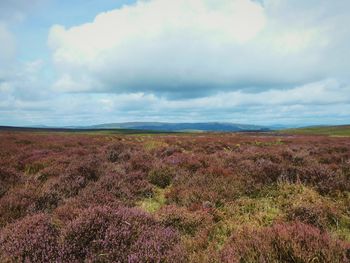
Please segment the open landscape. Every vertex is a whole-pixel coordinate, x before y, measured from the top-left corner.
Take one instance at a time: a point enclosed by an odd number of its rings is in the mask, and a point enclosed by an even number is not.
[[[0,0],[0,263],[350,263],[350,0],[57,0]]]
[[[343,125],[341,126],[325,126],[307,127],[303,128],[293,129],[284,130],[284,132],[291,134],[302,134],[307,135],[305,134],[314,135],[326,135],[336,137],[350,137],[350,126],[348,125]]]
[[[292,135],[276,133],[127,134],[122,134],[15,131],[0,131],[0,262],[232,262],[350,262],[350,138],[312,135]]]

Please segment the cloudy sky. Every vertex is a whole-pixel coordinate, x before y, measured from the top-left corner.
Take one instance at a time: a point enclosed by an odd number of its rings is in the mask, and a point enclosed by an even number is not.
[[[350,0],[128,0],[0,0],[0,125],[51,125],[56,126],[93,124],[130,121],[148,121],[189,122],[214,121],[271,125],[276,124],[299,125],[350,123]]]

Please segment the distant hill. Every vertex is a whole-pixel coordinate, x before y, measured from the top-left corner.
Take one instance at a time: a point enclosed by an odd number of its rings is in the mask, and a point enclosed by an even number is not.
[[[300,134],[319,135],[340,136],[350,136],[350,125],[341,125],[337,126],[313,126],[300,128],[283,130],[282,132],[286,133],[295,134]]]
[[[13,132],[19,131],[20,132],[36,132],[45,133],[50,132],[73,133],[78,133],[101,134],[149,134],[176,133],[174,132],[167,132],[148,130],[126,129],[99,129],[85,128],[63,127],[65,128],[59,127],[39,127],[35,126],[31,127],[27,127],[5,126],[0,126],[0,132],[2,131]]]
[[[144,130],[167,131],[183,132],[188,131],[199,131],[223,132],[256,131],[267,131],[271,130],[267,127],[254,125],[241,124],[225,123],[214,122],[196,123],[174,123],[152,122],[129,122],[125,123],[113,123],[97,125],[90,126],[84,127],[75,127],[73,128],[86,129],[131,129]]]
[[[275,130],[271,128],[263,126],[243,124],[223,123],[216,122],[200,123],[180,123],[146,122],[127,122],[125,123],[112,123],[88,126],[76,126],[54,127],[39,125],[28,127],[20,127],[0,126],[0,130],[16,131],[44,131],[51,132],[49,131],[66,132],[93,132],[116,133],[144,133],[142,132],[151,133],[185,132],[262,132]]]
[[[18,127],[0,126],[0,130],[12,130],[35,131],[48,131],[71,132],[85,132],[120,133],[130,134],[131,133],[157,133],[180,132],[264,132],[275,131],[279,133],[290,134],[330,135],[331,136],[350,136],[350,125],[328,126],[313,126],[296,128],[292,128],[282,125],[261,126],[257,125],[216,122],[188,123],[178,123],[156,122],[126,122],[124,123],[111,123],[88,126],[76,126],[54,127],[39,125],[28,127]]]

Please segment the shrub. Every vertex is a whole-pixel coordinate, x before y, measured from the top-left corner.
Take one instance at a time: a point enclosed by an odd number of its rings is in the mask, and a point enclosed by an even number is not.
[[[108,146],[107,151],[107,160],[113,163],[120,161],[126,161],[130,159],[130,153],[126,150],[128,149],[127,145],[124,144],[120,142],[117,142],[112,145]]]
[[[204,212],[198,211],[191,212],[185,208],[178,207],[173,205],[163,207],[159,212],[158,210],[157,216],[160,221],[164,225],[168,227],[172,227],[180,231],[181,233],[189,235],[195,235],[198,230],[202,228],[209,227],[212,223],[212,217],[208,214]]]
[[[152,185],[147,181],[147,177],[141,172],[136,171],[132,171],[128,173],[121,172],[119,173],[113,173],[109,172],[85,191],[84,192],[85,195],[87,191],[94,192],[107,192],[113,195],[115,200],[123,201],[127,205],[133,205],[136,201],[149,196],[152,194]]]
[[[308,184],[315,187],[321,194],[334,194],[337,192],[343,192],[350,191],[350,181],[348,175],[342,173],[337,171],[335,171],[324,165],[315,165],[309,164],[311,165],[306,166],[299,170],[299,178],[302,183]]]
[[[181,153],[181,149],[177,147],[173,146],[169,146],[167,147],[160,152],[159,157],[168,157],[176,153]]]
[[[221,207],[224,202],[235,200],[237,198],[244,192],[246,187],[242,178],[238,175],[223,168],[210,166],[206,169],[202,168],[195,173],[183,172],[177,172],[178,175],[174,181],[172,186],[167,196],[169,201],[185,206],[196,208],[194,207],[202,208],[203,203],[210,202],[215,207]]]
[[[267,227],[260,229],[248,229],[246,228],[241,231],[234,233],[229,241],[225,246],[222,252],[222,261],[225,262],[276,262],[348,262],[350,259],[347,254],[348,249],[350,249],[350,244],[342,241],[336,240],[326,233],[322,232],[317,228],[301,223],[296,222],[292,224],[278,224],[271,227]]]
[[[168,167],[159,167],[161,168],[156,168],[151,170],[148,175],[150,183],[151,183],[161,188],[165,188],[170,185],[172,180],[174,176],[174,172],[172,168]]]
[[[173,229],[169,228],[150,228],[142,232],[135,243],[133,245],[130,253],[128,257],[128,262],[131,263],[156,262],[167,262],[171,263],[182,262],[186,262],[186,256],[182,246],[179,245],[180,237]]]
[[[125,208],[114,209],[100,206],[84,210],[79,216],[66,226],[63,232],[63,240],[64,244],[62,254],[62,260],[70,262],[83,262],[85,261],[92,262],[100,261],[109,262],[182,262],[183,254],[179,245],[180,239],[176,232],[169,228],[165,228],[158,224],[148,215],[138,210]]]
[[[24,255],[35,254],[40,263],[40,255],[47,255],[51,243],[58,251],[47,262],[219,262],[221,258],[225,261],[260,262],[304,262],[311,259],[315,262],[348,262],[345,256],[348,245],[329,236],[350,241],[349,209],[350,205],[350,142],[348,138],[335,138],[316,136],[286,136],[282,140],[274,134],[220,134],[132,136],[122,135],[41,134],[33,133],[0,132],[0,229],[1,235],[0,262],[21,262]],[[31,250],[28,241],[36,232],[48,244],[47,248],[36,239],[38,250]],[[153,214],[152,215],[133,209],[136,205]],[[8,248],[18,246],[18,251],[12,253]],[[53,239],[38,230],[41,226]],[[36,215],[45,219],[35,219]]]
[[[0,198],[13,186],[16,184],[18,184],[20,180],[20,176],[16,172],[11,170],[12,169],[8,169],[0,167]]]
[[[299,205],[294,207],[289,210],[287,216],[288,220],[294,221],[297,220],[303,222],[307,224],[312,225],[321,229],[325,229],[330,226],[338,224],[338,217],[335,210],[330,207],[321,204],[311,205],[303,204],[305,205]]]
[[[147,153],[141,152],[137,152],[132,155],[128,163],[125,165],[126,167],[127,172],[136,171],[142,172],[147,174],[151,169],[152,169],[154,160],[153,156]]]
[[[15,188],[13,188],[6,193],[0,200],[0,227],[12,222],[23,217],[29,213],[34,211],[35,202],[38,200],[37,186],[29,184],[28,186],[20,185]]]
[[[245,185],[247,186],[245,192],[248,194],[252,194],[260,190],[263,186],[276,184],[281,178],[283,174],[283,169],[281,164],[275,163],[270,160],[262,158],[259,158],[254,161],[249,159],[240,161],[235,170],[239,172],[239,173],[243,175],[242,179]]]
[[[28,216],[17,222],[9,225],[0,231],[0,262],[36,262],[41,263],[52,262],[56,262],[59,248],[58,239],[59,232],[48,216],[44,214],[37,214],[32,216]]]
[[[91,182],[97,181],[101,174],[100,167],[100,161],[97,157],[93,156],[89,156],[79,160],[73,160],[65,170],[63,174],[58,177],[54,178],[52,181],[48,181],[46,186],[48,192],[54,191],[59,193],[60,197],[65,198],[72,197],[78,194],[80,190],[84,188]]]
[[[58,206],[62,200],[57,192],[53,191],[48,191],[50,192],[43,192],[39,195],[37,199],[34,203],[34,210],[37,211],[46,212],[50,212]]]

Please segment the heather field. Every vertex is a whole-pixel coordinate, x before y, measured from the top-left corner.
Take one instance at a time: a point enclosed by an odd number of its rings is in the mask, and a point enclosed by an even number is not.
[[[350,137],[350,126],[348,125],[344,125],[340,126],[321,126],[309,127],[293,129],[289,129],[284,131],[290,134],[298,134],[303,135],[301,134],[308,135],[306,134],[313,135],[325,135],[337,137]]]
[[[0,133],[0,262],[199,262],[223,262],[227,263],[244,262],[314,262],[350,262],[350,139],[346,137],[336,137],[301,135],[276,135],[272,133],[210,134],[89,134],[48,132],[44,133],[5,131]]]

